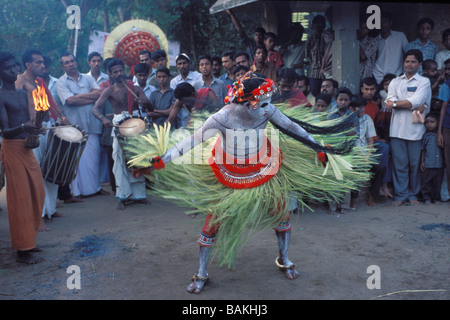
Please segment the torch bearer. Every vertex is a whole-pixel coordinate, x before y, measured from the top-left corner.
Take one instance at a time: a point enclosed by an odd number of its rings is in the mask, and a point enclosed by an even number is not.
[[[34,81],[36,82],[36,89],[32,90],[32,95],[36,113],[34,123],[37,128],[42,128],[42,123],[47,113],[50,106],[47,95],[45,91],[44,87],[39,85],[38,81]],[[33,149],[39,147],[40,142],[39,141],[39,136],[35,135],[29,134],[25,143],[26,148]]]

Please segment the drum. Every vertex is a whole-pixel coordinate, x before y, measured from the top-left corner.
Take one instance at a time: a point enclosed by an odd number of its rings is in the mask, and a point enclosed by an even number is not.
[[[122,149],[125,162],[127,165],[129,158],[124,150],[124,146],[125,146],[127,142],[127,138],[140,135],[144,133],[148,128],[148,119],[140,116],[126,116],[116,124],[120,127],[115,127],[115,133],[119,143]]]
[[[87,135],[75,125],[71,126],[51,127],[48,137],[47,145],[41,165],[44,180],[55,184],[66,185],[73,181],[77,173],[79,161],[87,141]]]

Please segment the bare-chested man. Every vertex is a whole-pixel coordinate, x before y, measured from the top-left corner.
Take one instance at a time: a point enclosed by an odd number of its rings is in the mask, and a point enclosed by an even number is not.
[[[122,120],[125,116],[139,113],[139,105],[152,112],[154,108],[147,98],[144,92],[140,86],[135,86],[131,81],[127,81],[124,76],[125,72],[123,62],[119,59],[114,59],[107,63],[112,85],[104,90],[95,105],[92,112],[96,118],[100,119],[105,127],[110,127]],[[113,158],[114,160],[113,171],[116,183],[116,196],[119,200],[118,209],[125,210],[127,202],[134,202],[147,203],[146,197],[145,178],[134,178],[125,163],[121,146],[115,134],[114,133],[113,150]],[[114,115],[114,117],[112,121],[105,117],[102,112],[103,106],[106,101],[110,102]]]
[[[15,58],[9,53],[0,52],[0,126],[2,137],[1,159],[5,170],[7,194],[8,214],[12,248],[17,251],[17,262],[32,264],[43,262],[43,258],[35,254],[41,250],[36,247],[36,239],[41,219],[45,196],[44,185],[41,170],[32,150],[25,147],[25,140],[29,134],[38,135],[42,133],[42,129],[35,126],[30,116],[26,91],[14,88],[18,71]]]

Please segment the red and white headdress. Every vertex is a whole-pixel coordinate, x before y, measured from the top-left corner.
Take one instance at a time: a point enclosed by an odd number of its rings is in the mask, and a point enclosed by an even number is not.
[[[230,90],[228,94],[225,98],[225,103],[229,103],[233,102],[242,103],[248,101],[252,106],[255,110],[258,107],[261,101],[270,99],[274,92],[276,92],[276,87],[271,79],[264,79],[257,76],[252,72],[250,71],[244,75],[240,81],[235,82],[232,88],[230,86]],[[261,85],[254,89],[250,92],[246,92],[244,84],[245,80],[251,79],[253,78],[258,78],[264,81]]]

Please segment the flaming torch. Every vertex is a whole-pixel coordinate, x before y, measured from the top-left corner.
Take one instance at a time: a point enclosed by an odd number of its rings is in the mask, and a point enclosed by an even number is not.
[[[42,128],[42,123],[50,107],[47,95],[43,86],[40,86],[38,81],[34,81],[36,82],[36,89],[32,90],[32,95],[36,113],[34,123],[37,128]],[[31,149],[38,148],[39,144],[38,136],[30,134],[26,141],[26,147]]]

